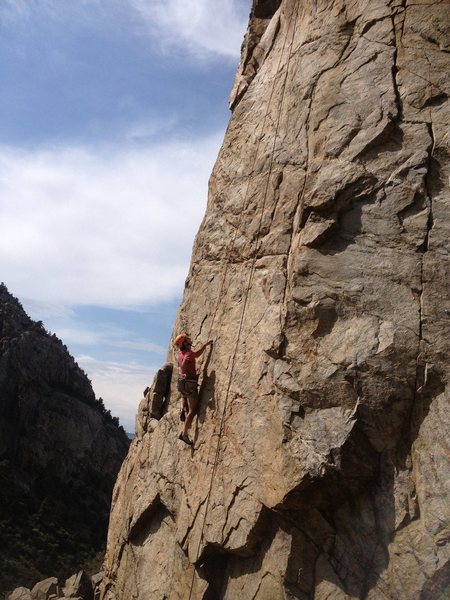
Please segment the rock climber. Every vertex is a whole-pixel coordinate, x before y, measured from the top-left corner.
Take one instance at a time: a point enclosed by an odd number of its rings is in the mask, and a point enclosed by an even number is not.
[[[196,359],[204,352],[207,347],[212,345],[212,341],[209,341],[196,351],[192,351],[192,343],[189,337],[185,333],[181,333],[175,339],[174,343],[179,349],[178,357],[179,371],[178,389],[182,395],[182,411],[180,417],[184,422],[184,426],[182,431],[179,436],[180,440],[189,445],[194,445],[189,437],[188,432],[197,411],[199,401],[198,388],[198,376],[196,366]],[[186,408],[188,408],[188,413],[185,417]]]

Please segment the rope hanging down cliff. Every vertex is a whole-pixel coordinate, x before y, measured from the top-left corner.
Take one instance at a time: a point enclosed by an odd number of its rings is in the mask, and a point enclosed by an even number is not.
[[[243,328],[249,294],[251,290],[255,270],[255,266],[261,244],[260,235],[261,227],[265,210],[269,185],[273,167],[276,144],[284,101],[285,93],[296,30],[299,12],[299,3],[295,5],[295,16],[292,20],[294,24],[293,26],[282,90],[275,131],[266,181],[256,237],[257,242],[251,264],[249,276],[244,297],[244,301],[234,348],[230,358],[229,374],[217,438],[217,442],[208,492],[206,499],[201,531],[195,556],[195,561],[197,563],[204,534],[204,530],[212,489],[220,452],[220,445],[231,385],[233,377],[237,352]],[[212,320],[210,326],[208,336],[209,340],[216,316],[230,260],[232,250],[235,243],[237,232],[236,228],[226,256],[226,263]],[[262,124],[262,133],[264,131],[278,75],[282,70],[282,61],[286,48],[288,37],[287,30],[280,56],[276,75],[274,79]],[[262,136],[260,135],[254,156],[251,173],[254,171],[259,152]],[[249,175],[243,202],[243,210],[246,210],[250,181]],[[189,600],[191,600],[195,577],[195,569],[193,571],[189,595]]]

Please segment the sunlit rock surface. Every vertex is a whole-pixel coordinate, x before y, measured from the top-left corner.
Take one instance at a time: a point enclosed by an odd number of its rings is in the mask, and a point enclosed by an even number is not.
[[[105,569],[103,600],[186,600],[377,599],[424,600],[450,596],[450,481],[448,363],[450,337],[448,144],[449,104],[449,3],[436,0],[256,0],[230,102],[233,114],[211,179],[207,212],[195,242],[191,266],[174,333],[186,329],[198,345],[211,337],[215,346],[202,362],[202,405],[194,433],[195,451],[178,441],[178,400],[174,380],[162,419],[150,419],[149,400],[142,402],[137,434],[115,489]]]

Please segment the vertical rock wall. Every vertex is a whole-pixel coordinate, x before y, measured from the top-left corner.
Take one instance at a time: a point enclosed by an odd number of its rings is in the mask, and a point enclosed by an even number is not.
[[[178,411],[174,386],[168,410],[160,420],[143,419],[116,486],[109,535],[103,600],[155,599],[252,600],[358,598],[435,599],[450,595],[450,472],[448,390],[450,300],[448,290],[449,258],[449,37],[450,4],[436,0],[255,0],[231,101],[233,113],[211,180],[208,208],[194,246],[192,262],[175,330],[186,329],[198,344],[211,336],[215,347],[202,363],[202,404],[194,433],[195,451],[178,441]]]

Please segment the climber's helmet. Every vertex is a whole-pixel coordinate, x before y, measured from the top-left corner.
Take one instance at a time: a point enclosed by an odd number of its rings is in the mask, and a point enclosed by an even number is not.
[[[190,345],[191,345],[191,341],[189,337],[184,333],[181,333],[175,338],[174,343],[178,348],[180,348],[186,343]]]

